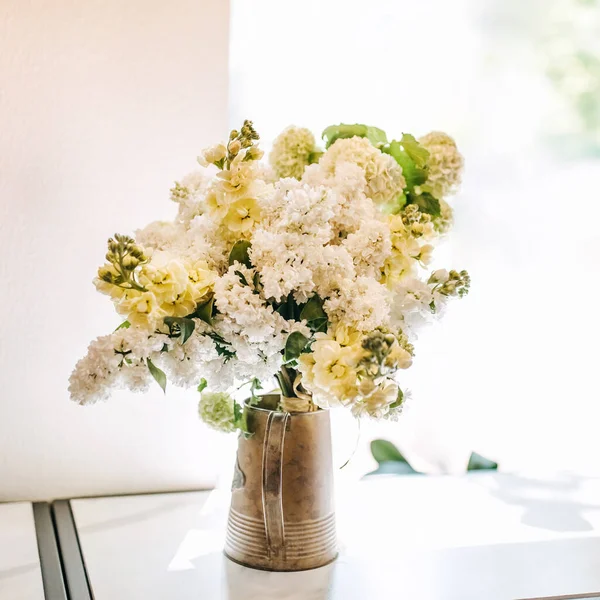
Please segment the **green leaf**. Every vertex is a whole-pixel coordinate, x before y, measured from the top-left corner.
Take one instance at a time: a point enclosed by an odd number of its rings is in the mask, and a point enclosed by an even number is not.
[[[246,413],[243,409],[243,407],[234,400],[234,426],[239,429],[245,435],[243,436],[247,438],[251,436],[251,432],[249,431],[247,422]]]
[[[402,404],[404,400],[404,395],[403,391],[399,388],[398,387],[398,392],[396,400],[392,403],[389,406],[390,409],[394,409],[397,408],[402,405]]]
[[[396,446],[390,441],[381,439],[377,439],[372,441],[370,445],[372,454],[376,461],[379,463],[390,461],[394,461],[407,463],[407,461]]]
[[[498,465],[497,463],[478,454],[474,452],[472,452],[468,462],[467,471],[484,470],[498,470]]]
[[[287,337],[284,353],[284,361],[287,362],[297,359],[300,355],[310,340],[300,332],[293,332]]]
[[[198,386],[197,391],[201,393],[207,386],[208,385],[206,379],[202,378]]]
[[[299,320],[306,320],[307,324],[313,332],[326,332],[328,325],[328,318],[326,313],[323,308],[323,301],[319,296],[315,294],[309,300],[302,308],[299,315]]]
[[[164,393],[166,393],[166,389],[167,381],[165,373],[159,368],[154,365],[150,358],[147,358],[147,365],[150,372],[153,377],[160,386]]]
[[[381,462],[375,471],[370,472],[365,476],[382,475],[407,475],[420,474],[419,472],[412,468],[410,464],[406,462],[390,461]]]
[[[242,284],[246,286],[249,286],[248,282],[246,278],[242,272],[238,270],[234,271],[234,273],[238,276]]]
[[[305,320],[309,323],[317,319],[328,318],[323,308],[323,300],[315,293],[302,308],[300,314],[300,320]]]
[[[322,137],[325,141],[326,149],[330,147],[336,140],[345,138],[360,137],[365,137],[376,147],[387,143],[387,137],[384,131],[376,127],[359,124],[340,124],[327,127],[322,133]]]
[[[284,301],[275,309],[275,313],[276,312],[282,316],[283,318],[287,320],[291,318],[288,314],[288,306],[286,301]]]
[[[398,214],[407,203],[407,197],[405,193],[401,193],[393,199],[381,205],[380,206],[380,210],[385,214],[389,215]]]
[[[423,184],[427,178],[427,171],[425,167],[419,167],[409,153],[402,147],[400,142],[394,140],[382,148],[382,152],[386,153],[393,157],[402,168],[403,175],[406,181],[407,189],[412,192],[415,186]]]
[[[180,337],[182,345],[186,342],[192,334],[195,328],[195,323],[191,318],[183,317],[165,317],[164,322],[169,328],[171,338],[172,337]]]
[[[329,322],[327,316],[322,318],[314,319],[309,324],[309,326],[313,332],[317,333],[318,332],[327,332]]]
[[[249,250],[251,246],[250,242],[246,240],[238,240],[234,245],[230,253],[229,258],[229,266],[233,265],[236,261],[244,265],[249,268],[251,268],[251,263],[249,255]]]
[[[121,329],[125,329],[129,328],[131,324],[130,323],[130,322],[126,320],[122,323],[114,330],[115,332]]]
[[[324,152],[320,150],[315,150],[309,154],[308,160],[309,164],[313,164],[318,163],[321,157],[323,156]]]
[[[426,167],[429,156],[429,152],[422,146],[419,143],[413,135],[409,134],[403,134],[400,143],[405,151],[412,160],[416,167],[421,168]]]
[[[206,302],[197,306],[194,316],[202,320],[208,324],[213,326],[213,322],[212,315],[213,317],[214,299],[214,295]]]
[[[280,315],[287,320],[296,320],[299,316],[300,312],[300,308],[294,299],[292,294],[290,294],[286,297],[285,297],[281,303],[275,310]]]
[[[421,212],[429,214],[435,217],[440,216],[441,212],[441,208],[439,200],[430,194],[426,192],[418,195],[410,195],[410,203],[416,204]]]

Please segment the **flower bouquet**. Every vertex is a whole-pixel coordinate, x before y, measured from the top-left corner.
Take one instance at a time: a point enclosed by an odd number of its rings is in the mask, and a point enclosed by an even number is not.
[[[418,139],[407,133],[391,141],[381,129],[362,125],[336,125],[323,131],[324,148],[319,147],[309,129],[288,127],[275,141],[266,165],[252,123],[246,120],[240,130],[231,131],[228,142],[204,150],[198,159],[201,167],[174,184],[170,197],[179,207],[173,222],[154,222],[130,236],[117,234],[109,240],[105,264],[99,268],[95,286],[110,297],[123,321],[115,331],[92,342],[70,378],[70,397],[82,405],[106,399],[114,388],[144,391],[155,381],[164,391],[168,383],[200,391],[199,415],[210,427],[227,432],[241,430],[226,553],[235,560],[258,567],[288,570],[317,566],[336,557],[331,491],[328,407],[344,406],[357,417],[397,420],[407,399],[398,374],[412,365],[415,329],[442,312],[449,297],[466,295],[470,282],[467,271],[427,270],[435,240],[450,229],[453,211],[447,201],[460,182],[463,161],[452,138],[436,131]],[[247,401],[238,400],[245,385]]]

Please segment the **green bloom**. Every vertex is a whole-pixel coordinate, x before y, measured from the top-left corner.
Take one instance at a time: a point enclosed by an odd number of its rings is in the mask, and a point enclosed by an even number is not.
[[[313,156],[317,150],[314,136],[308,129],[291,126],[284,130],[274,141],[272,150],[269,156],[269,161],[278,178],[290,177],[301,179],[305,169],[313,160]]]
[[[454,140],[448,135],[442,132],[432,132],[419,139],[419,144],[429,152],[429,157],[427,161],[428,170],[426,182],[421,187],[420,191],[429,192],[438,200],[454,192],[460,184],[464,164],[464,160],[458,149]]]
[[[216,430],[227,433],[235,431],[236,427],[235,406],[234,400],[229,394],[220,392],[203,392],[199,404],[199,415],[204,422],[210,427]]]

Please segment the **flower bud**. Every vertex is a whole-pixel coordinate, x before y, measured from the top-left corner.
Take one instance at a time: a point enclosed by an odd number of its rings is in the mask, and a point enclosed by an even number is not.
[[[136,245],[134,245],[130,250],[129,252],[130,256],[131,256],[139,260],[139,261],[144,260],[144,251],[140,246]]]
[[[129,270],[134,270],[139,264],[139,259],[138,259],[130,254],[127,255],[122,258],[122,264],[124,269]]]
[[[241,141],[237,140],[233,140],[235,141],[230,142],[229,147],[228,146],[229,152],[233,155],[237,155],[240,151],[242,147]]]
[[[438,269],[432,273],[428,281],[428,283],[432,284],[443,283],[447,281],[449,277],[448,271],[444,269]]]
[[[259,160],[263,157],[264,153],[264,152],[257,147],[253,146],[248,151],[246,155],[245,160]]]
[[[387,334],[385,334],[384,339],[387,344],[391,346],[392,345],[393,345],[396,340],[396,338],[393,334],[389,333]]]
[[[103,266],[98,269],[98,278],[105,282],[109,283],[113,283],[114,279],[113,273],[110,268],[106,266]]]
[[[204,149],[201,154],[197,159],[200,164],[205,167],[211,164],[215,164],[225,158],[227,151],[226,147],[222,143],[214,146]]]

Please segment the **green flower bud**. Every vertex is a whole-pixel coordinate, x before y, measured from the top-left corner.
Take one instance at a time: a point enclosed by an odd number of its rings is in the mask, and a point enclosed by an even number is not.
[[[98,277],[103,281],[109,283],[114,283],[114,275],[110,268],[106,266],[105,266],[98,268]]]
[[[129,250],[129,255],[135,258],[139,261],[145,260],[144,251],[140,246],[136,245],[135,245]]]
[[[124,269],[133,271],[139,264],[139,259],[134,256],[130,254],[127,255],[122,258],[122,264]]]

